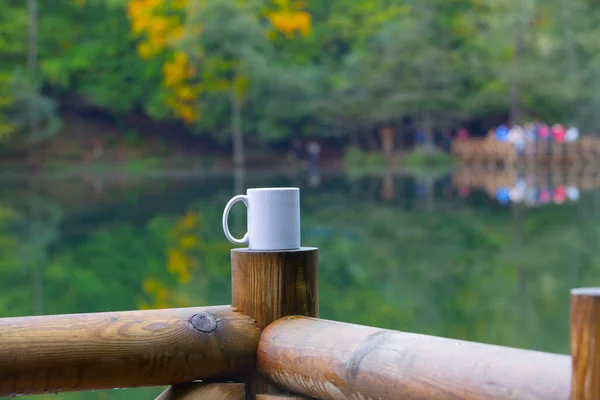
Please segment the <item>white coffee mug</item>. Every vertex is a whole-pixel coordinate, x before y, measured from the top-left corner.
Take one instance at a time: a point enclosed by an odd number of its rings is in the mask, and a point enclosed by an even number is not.
[[[230,242],[240,245],[247,245],[250,250],[287,250],[300,248],[300,199],[299,188],[254,188],[247,190],[247,195],[237,195],[230,200],[225,207],[223,215],[223,228],[225,235]],[[247,232],[241,240],[233,237],[229,231],[228,222],[228,217],[231,207],[240,200],[247,206]]]

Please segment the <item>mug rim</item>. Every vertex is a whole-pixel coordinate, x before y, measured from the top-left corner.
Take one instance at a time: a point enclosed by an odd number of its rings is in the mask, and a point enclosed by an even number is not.
[[[270,188],[251,188],[247,189],[247,192],[254,191],[296,191],[300,189],[297,187],[272,187]]]

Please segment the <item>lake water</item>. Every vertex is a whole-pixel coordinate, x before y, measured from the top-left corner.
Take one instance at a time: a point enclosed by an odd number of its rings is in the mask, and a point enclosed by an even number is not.
[[[76,176],[2,178],[0,185],[0,317],[29,315],[226,304],[230,303],[229,245],[221,230],[221,212],[228,199],[248,187],[297,186],[301,188],[303,245],[320,248],[320,305],[322,318],[460,339],[561,353],[569,352],[569,288],[598,285],[600,281],[600,215],[598,203],[600,192],[585,180],[579,193],[550,179],[537,177],[537,185],[549,190],[536,193],[527,205],[514,191],[499,189],[493,185],[506,179],[498,174],[470,179],[482,187],[470,187],[463,173],[433,178],[383,174],[361,176],[330,172],[311,176],[306,172],[249,172],[213,174],[159,173],[143,176]],[[68,399],[124,399],[153,398],[162,388],[64,394]],[[245,232],[245,209],[235,206],[230,225],[237,236]]]

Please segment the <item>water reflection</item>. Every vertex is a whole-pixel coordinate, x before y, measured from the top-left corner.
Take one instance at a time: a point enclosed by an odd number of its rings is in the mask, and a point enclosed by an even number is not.
[[[482,189],[492,198],[496,199],[500,204],[507,205],[511,203],[523,203],[529,206],[542,206],[548,204],[560,204],[579,200],[582,190],[592,190],[600,188],[600,174],[592,169],[554,169],[542,168],[518,170],[512,169],[506,169],[488,170],[463,168],[455,172],[452,178],[454,186],[461,197],[467,197],[472,189]]]
[[[568,288],[598,284],[600,277],[600,256],[595,252],[600,236],[596,175],[562,173],[560,179],[546,173],[485,173],[462,170],[438,176],[414,176],[388,171],[372,176],[352,176],[319,169],[320,185],[311,184],[312,171],[269,173],[245,171],[215,175],[110,176],[61,179],[17,180],[0,184],[0,316],[85,312],[230,303],[229,244],[221,232],[220,216],[226,200],[249,187],[294,185],[302,187],[303,244],[320,247],[321,309],[324,318],[477,341],[557,352],[568,352]],[[499,187],[515,188],[521,181],[539,188],[578,187],[579,197],[559,205],[529,208],[524,200],[502,207],[495,197]],[[117,391],[67,395],[71,398],[142,398],[138,391]],[[245,232],[245,209],[239,207],[232,225],[234,236]],[[147,389],[143,397],[151,397],[154,389]]]

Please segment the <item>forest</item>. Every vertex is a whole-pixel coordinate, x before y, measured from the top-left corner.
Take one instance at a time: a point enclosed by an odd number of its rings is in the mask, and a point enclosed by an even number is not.
[[[466,126],[483,133],[492,123],[519,123],[534,119],[576,125],[585,133],[593,133],[600,127],[600,115],[594,112],[600,103],[600,7],[593,0],[330,0],[78,0],[46,1],[0,0],[0,132],[4,148],[35,145],[61,133],[61,110],[68,105],[82,112],[92,110],[115,122],[135,113],[157,123],[169,122],[170,130],[240,146],[242,141],[273,143],[295,137],[341,138],[352,143],[368,143],[379,126],[394,126],[403,137],[420,128],[428,136]]]
[[[466,127],[476,135],[499,123],[524,123],[535,120],[577,126],[584,135],[600,131],[600,9],[596,0],[0,0],[0,158],[17,158],[53,142],[61,152],[81,160],[83,152],[69,147],[78,137],[109,137],[137,149],[150,145],[157,130],[166,155],[180,142],[210,141],[238,154],[243,146],[287,146],[295,137],[376,148],[380,128],[393,128],[398,141],[409,144],[418,129],[428,139]],[[0,194],[0,317],[221,304],[230,302],[229,245],[221,233],[223,202],[246,187],[302,185],[304,242],[320,248],[321,313],[324,318],[421,333],[554,352],[568,352],[568,289],[592,285],[600,279],[600,256],[595,251],[600,235],[599,193],[590,189],[578,202],[527,209],[521,204],[504,208],[489,198],[443,198],[420,193],[423,181],[434,187],[429,170],[418,178],[394,177],[398,199],[380,200],[382,167],[369,178],[347,172],[330,178],[323,170],[319,188],[285,177],[283,168],[270,168],[275,177],[250,173],[244,174],[184,177],[133,179],[135,172],[153,164],[132,164],[130,173],[65,175],[55,179],[16,174],[13,181],[4,163]],[[70,399],[138,398],[137,392],[70,393]],[[193,160],[201,171],[219,165],[208,151]],[[243,230],[244,210],[239,210],[237,229]],[[358,152],[346,151],[346,159],[363,157]],[[73,128],[72,116],[87,123]]]

